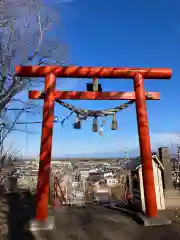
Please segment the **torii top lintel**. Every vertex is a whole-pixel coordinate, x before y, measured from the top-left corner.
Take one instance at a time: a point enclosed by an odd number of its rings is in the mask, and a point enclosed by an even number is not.
[[[60,77],[79,78],[95,78],[93,77],[102,78],[124,78],[129,79],[133,78],[137,75],[135,74],[141,73],[144,78],[147,79],[170,79],[172,75],[172,69],[168,68],[123,68],[101,67],[92,67],[72,66],[17,66],[16,69],[16,76],[27,77],[44,77],[48,75],[50,73],[52,73],[56,75],[56,77]]]

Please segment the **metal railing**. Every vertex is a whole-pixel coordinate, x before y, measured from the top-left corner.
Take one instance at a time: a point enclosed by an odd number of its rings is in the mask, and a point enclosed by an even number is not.
[[[59,202],[62,206],[62,204],[67,204],[67,202],[63,192],[61,186],[59,182],[59,180],[57,176],[54,176],[53,179],[53,207],[57,206]]]

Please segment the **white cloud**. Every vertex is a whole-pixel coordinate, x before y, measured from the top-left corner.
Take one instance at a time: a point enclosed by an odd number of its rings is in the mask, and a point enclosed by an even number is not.
[[[177,135],[173,133],[153,133],[149,134],[151,135],[151,143],[153,148],[156,148],[160,146],[165,146],[172,147],[172,146],[177,144],[180,143],[180,136]]]

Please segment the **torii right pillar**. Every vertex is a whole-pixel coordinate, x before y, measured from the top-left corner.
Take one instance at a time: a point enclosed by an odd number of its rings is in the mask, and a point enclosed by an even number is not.
[[[144,84],[144,79],[142,74],[141,73],[137,73],[134,78],[134,86],[136,98],[136,107],[137,119],[139,138],[140,152],[142,168],[143,181],[146,212],[146,216],[140,215],[138,220],[140,220],[145,226],[164,225],[171,224],[171,221],[165,218],[163,218],[158,216],[156,199],[156,195],[154,181],[154,177],[152,159],[152,154],[150,140],[148,123],[148,119],[146,107],[146,102]]]
[[[156,196],[154,182],[154,178],[152,160],[152,156],[150,140],[148,123],[148,119],[146,107],[146,102],[144,84],[144,79],[142,74],[140,73],[139,73],[135,76],[134,81],[134,86],[136,98],[136,107],[137,119],[139,138],[140,152],[142,168],[143,182],[144,188],[144,192],[146,211],[146,216],[151,217],[157,217],[157,211]]]

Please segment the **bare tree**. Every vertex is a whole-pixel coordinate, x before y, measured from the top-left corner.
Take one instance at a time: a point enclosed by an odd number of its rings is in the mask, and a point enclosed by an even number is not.
[[[13,99],[18,93],[32,85],[33,81],[29,78],[16,77],[15,72],[15,65],[47,65],[51,64],[56,65],[56,64],[60,65],[64,64],[66,52],[63,44],[50,36],[50,32],[58,21],[58,15],[54,9],[48,6],[40,0],[0,0],[0,117],[1,121],[7,125],[9,124],[9,117],[8,112],[12,105],[18,99]],[[15,122],[20,117],[23,112],[32,112],[33,108],[32,104],[28,102],[18,109],[16,109],[17,117],[11,123],[13,129]]]
[[[63,46],[59,42],[54,39],[48,37],[48,33],[57,20],[57,13],[46,8],[46,5],[39,0],[8,0],[4,1],[0,1],[0,110],[2,110],[11,100],[15,95],[25,88],[31,83],[31,79],[27,78],[15,77],[15,65],[32,65],[36,64],[40,65],[59,64],[63,64],[63,53],[62,55]]]
[[[13,166],[15,163],[20,157],[20,151],[18,150],[14,150],[12,146],[9,146],[9,148],[5,150],[0,158],[0,173],[1,173],[3,169],[5,166],[5,165],[9,166]]]
[[[0,123],[0,135],[1,133],[0,140],[0,152],[2,156],[3,148],[3,143],[7,136],[13,131],[24,132],[27,134],[35,134],[35,132],[31,132],[27,131],[26,126],[26,124],[22,125],[24,124],[20,125],[23,127],[17,127],[17,123],[18,123],[21,116],[24,115],[27,117],[27,115],[36,115],[40,113],[41,112],[41,108],[40,106],[28,101],[27,102],[19,100],[14,98],[13,100],[21,104],[19,105],[21,106],[9,108],[5,108],[3,111],[3,122]],[[12,112],[10,115],[10,111]]]

